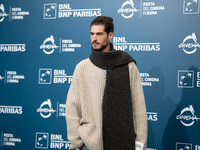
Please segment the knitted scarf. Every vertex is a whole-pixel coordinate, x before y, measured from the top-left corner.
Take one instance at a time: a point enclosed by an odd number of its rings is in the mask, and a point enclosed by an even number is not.
[[[133,119],[131,94],[129,72],[128,63],[132,62],[136,63],[134,59],[127,53],[123,51],[117,51],[113,49],[113,46],[110,42],[111,50],[108,52],[102,52],[92,49],[92,54],[90,55],[90,59],[93,64],[99,68],[106,69],[107,73],[106,78],[106,85],[104,91],[103,102],[102,106],[103,112],[103,124],[102,122],[103,130],[103,144],[104,150],[135,150],[135,137]]]

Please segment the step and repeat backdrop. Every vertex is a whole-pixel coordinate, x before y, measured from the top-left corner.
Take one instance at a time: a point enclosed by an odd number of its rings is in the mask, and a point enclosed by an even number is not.
[[[114,36],[112,42],[116,50],[122,50],[127,52],[137,61],[137,65],[139,70],[144,91],[147,109],[148,133],[147,150],[200,150],[200,108],[200,37],[200,0],[89,0],[85,1],[79,0],[38,0],[34,1],[30,0],[1,0],[0,3],[0,149],[5,150],[18,150],[47,149],[52,150],[63,149],[68,150],[70,143],[67,138],[67,133],[65,117],[65,110],[66,98],[76,64],[83,59],[88,58],[91,53],[90,30],[90,23],[95,17],[104,15],[113,17],[115,26]]]

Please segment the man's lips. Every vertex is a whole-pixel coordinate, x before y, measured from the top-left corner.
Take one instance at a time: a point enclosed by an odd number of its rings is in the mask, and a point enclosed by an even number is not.
[[[97,42],[92,42],[93,45],[96,46],[100,43]]]
[[[98,46],[98,44],[96,43],[94,43],[93,46]]]

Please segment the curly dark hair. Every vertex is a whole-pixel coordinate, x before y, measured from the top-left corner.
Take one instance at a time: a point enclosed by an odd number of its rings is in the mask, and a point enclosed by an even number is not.
[[[111,17],[102,16],[98,16],[98,17],[94,19],[91,23],[90,29],[93,25],[104,25],[105,29],[104,29],[107,34],[111,33],[109,32],[114,32],[114,27],[113,18]]]

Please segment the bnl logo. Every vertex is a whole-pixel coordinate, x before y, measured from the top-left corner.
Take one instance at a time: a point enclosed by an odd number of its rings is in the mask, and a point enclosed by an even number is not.
[[[183,14],[199,14],[199,0],[184,0],[183,9]]]
[[[57,5],[56,3],[50,3],[48,4],[44,4],[44,10],[43,19],[56,19]]]
[[[180,88],[193,88],[194,86],[194,71],[188,70],[179,70],[178,73],[178,81],[177,86]]]
[[[48,143],[49,135],[50,134],[46,133],[37,132],[36,135],[35,144],[35,148],[42,148],[47,149],[48,147]]]
[[[176,150],[192,150],[192,144],[188,143],[176,143]]]
[[[39,82],[38,80],[39,84],[51,84],[52,76],[52,69],[46,68],[48,69],[43,68],[45,69],[39,69]]]

